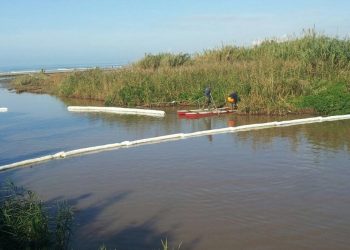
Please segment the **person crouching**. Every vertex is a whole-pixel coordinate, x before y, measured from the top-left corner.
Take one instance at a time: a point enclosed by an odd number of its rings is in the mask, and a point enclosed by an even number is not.
[[[239,97],[237,92],[236,91],[232,92],[228,97],[227,100],[231,105],[231,109],[234,110],[232,109],[237,109],[237,104],[239,100]]]

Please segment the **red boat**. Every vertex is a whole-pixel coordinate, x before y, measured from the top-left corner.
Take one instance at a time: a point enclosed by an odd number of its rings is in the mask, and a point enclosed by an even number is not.
[[[204,117],[216,115],[232,113],[236,112],[236,110],[232,110],[228,108],[219,108],[217,109],[205,109],[187,110],[181,110],[177,111],[177,113],[179,116],[180,117],[191,119],[201,118]]]

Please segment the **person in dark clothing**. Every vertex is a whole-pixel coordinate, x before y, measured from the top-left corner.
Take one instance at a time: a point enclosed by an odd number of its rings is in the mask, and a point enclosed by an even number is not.
[[[208,85],[208,88],[207,86],[204,92],[204,94],[206,98],[206,107],[209,108],[209,106],[211,103],[211,89]]]
[[[239,100],[239,97],[237,92],[235,91],[233,92],[229,95],[227,99],[230,104],[231,102],[231,108],[233,109],[237,109],[237,104]]]

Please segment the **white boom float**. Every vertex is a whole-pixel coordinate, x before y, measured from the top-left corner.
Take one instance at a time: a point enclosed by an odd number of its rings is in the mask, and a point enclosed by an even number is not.
[[[225,128],[201,131],[190,133],[181,133],[162,136],[131,141],[125,141],[118,143],[109,144],[91,147],[83,148],[65,152],[59,152],[55,154],[27,160],[22,161],[6,165],[0,166],[0,171],[22,166],[29,165],[46,161],[91,153],[95,153],[103,151],[121,148],[125,148],[129,147],[162,142],[167,141],[177,140],[208,135],[220,134],[225,133],[232,133],[244,131],[248,131],[268,128],[288,126],[292,126],[297,125],[330,121],[343,120],[350,119],[350,114],[346,115],[342,115],[325,117],[316,117],[283,121],[277,122],[279,121],[265,123],[245,125],[234,127],[229,127]]]
[[[5,107],[0,107],[0,112],[7,112],[9,110]]]
[[[165,116],[165,112],[160,110],[138,109],[130,108],[110,107],[103,107],[83,106],[68,106],[68,111],[75,112],[98,112],[113,113],[117,114],[138,115],[142,115],[159,117],[163,117]]]

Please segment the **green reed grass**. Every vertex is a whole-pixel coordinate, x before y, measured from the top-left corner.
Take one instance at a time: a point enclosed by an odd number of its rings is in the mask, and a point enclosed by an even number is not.
[[[350,80],[350,40],[317,34],[314,30],[308,30],[300,37],[294,37],[280,43],[277,39],[266,40],[257,46],[249,47],[227,46],[202,52],[191,56],[187,54],[172,54],[166,53],[155,55],[147,54],[144,58],[132,65],[113,71],[105,71],[98,69],[91,70],[84,72],[76,72],[63,76],[48,88],[48,92],[63,96],[101,100],[107,105],[117,105],[130,106],[162,104],[174,101],[184,104],[193,104],[203,95],[203,91],[206,86],[211,86],[214,99],[216,103],[224,104],[228,94],[236,89],[241,97],[239,108],[240,112],[253,113],[282,114],[290,112],[302,112],[302,108],[294,101],[303,96],[312,95],[318,87],[326,82],[332,84],[341,83],[348,84]],[[346,112],[347,104],[340,112]],[[17,80],[25,85],[26,81]],[[316,112],[320,111],[315,107]]]
[[[154,55],[150,54],[146,54],[144,58],[139,61],[135,64],[135,67],[139,67],[145,69],[156,69],[160,67],[176,67],[191,63],[191,56],[188,54],[178,53],[180,54],[163,53],[159,53],[161,54]]]
[[[71,233],[72,211],[70,207],[65,203],[59,203],[56,213],[56,218],[52,218],[49,213],[49,208],[42,203],[34,192],[16,186],[12,183],[8,183],[1,191],[0,202],[0,249],[68,249],[68,245]]]
[[[315,90],[312,94],[305,96],[301,97],[298,104],[302,108],[312,108],[321,114],[328,114],[335,115],[345,113],[350,114],[350,97],[349,86],[343,83],[329,84],[331,83],[325,83],[320,86],[320,88]]]

